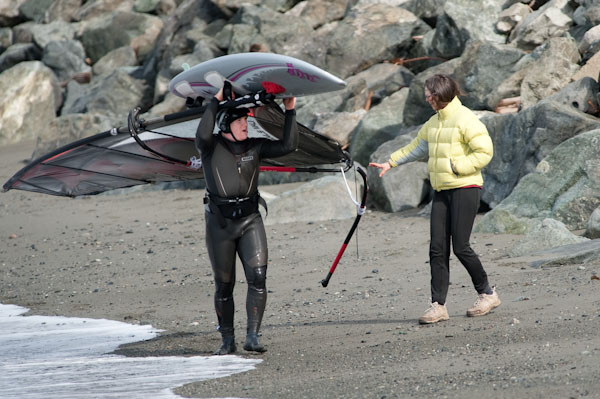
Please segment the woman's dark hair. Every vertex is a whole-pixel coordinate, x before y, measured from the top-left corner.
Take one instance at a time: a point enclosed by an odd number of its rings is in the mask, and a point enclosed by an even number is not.
[[[462,94],[457,82],[449,76],[440,74],[436,74],[425,81],[425,90],[426,88],[437,103],[442,105],[451,102],[453,98]]]

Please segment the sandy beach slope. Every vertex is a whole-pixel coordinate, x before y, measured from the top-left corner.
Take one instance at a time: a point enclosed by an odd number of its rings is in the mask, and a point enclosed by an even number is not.
[[[519,398],[563,398],[600,397],[600,282],[592,277],[600,273],[600,263],[536,269],[509,261],[503,254],[518,240],[519,236],[474,234],[471,240],[504,304],[492,313],[482,318],[466,318],[465,311],[476,298],[466,270],[453,257],[448,302],[450,320],[433,326],[419,326],[416,320],[429,305],[428,220],[410,212],[395,214],[372,211],[367,213],[327,289],[320,285],[353,220],[283,224],[266,227],[269,241],[268,302],[262,332],[268,353],[252,356],[240,350],[240,355],[264,359],[255,371],[216,380],[193,383],[178,389],[178,394],[193,397],[298,398]],[[68,199],[17,191],[0,194],[0,302],[28,307],[35,314],[104,318],[136,323],[148,323],[166,331],[155,340],[123,346],[118,352],[133,356],[162,355],[208,355],[219,345],[212,299],[214,286],[204,242],[203,192],[174,190]],[[0,148],[0,179],[3,183],[19,169],[34,147],[29,143]],[[235,293],[237,337],[240,349],[245,331],[245,279],[240,265]],[[290,186],[263,186],[262,190],[276,194]]]

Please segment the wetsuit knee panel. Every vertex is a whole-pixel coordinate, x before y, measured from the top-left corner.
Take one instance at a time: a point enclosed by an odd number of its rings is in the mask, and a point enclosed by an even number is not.
[[[263,266],[252,268],[248,271],[247,281],[249,286],[254,286],[255,288],[260,290],[265,289],[266,285],[266,275],[267,265]]]
[[[227,299],[232,297],[233,293],[234,283],[216,282],[215,285],[216,287],[215,298],[219,300],[227,300]]]

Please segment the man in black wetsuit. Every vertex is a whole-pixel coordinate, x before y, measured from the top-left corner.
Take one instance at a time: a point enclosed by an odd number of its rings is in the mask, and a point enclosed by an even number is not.
[[[223,100],[223,90],[220,90],[207,107],[196,132],[196,146],[200,153],[206,184],[206,242],[214,276],[216,289],[214,300],[223,345],[214,354],[223,355],[235,352],[233,291],[235,282],[235,258],[237,252],[242,262],[248,286],[246,303],[247,317],[247,332],[244,349],[248,351],[263,352],[267,350],[259,343],[258,334],[267,299],[266,276],[268,255],[266,235],[262,219],[258,209],[260,198],[257,187],[260,159],[266,157],[272,158],[282,156],[295,150],[298,144],[298,132],[295,115],[295,98],[284,98],[285,113],[284,134],[281,142],[258,138],[248,138],[246,109],[232,109],[218,112],[218,103]],[[213,135],[215,123],[219,123],[219,135]]]

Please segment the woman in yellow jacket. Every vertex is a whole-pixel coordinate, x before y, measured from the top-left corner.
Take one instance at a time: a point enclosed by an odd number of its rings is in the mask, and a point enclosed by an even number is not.
[[[493,155],[493,145],[486,128],[472,111],[462,105],[458,97],[460,91],[456,82],[446,75],[434,75],[425,82],[425,99],[437,113],[423,125],[414,141],[393,153],[387,163],[370,163],[370,165],[381,169],[380,177],[392,168],[405,163],[428,157],[428,167],[431,185],[435,191],[432,204],[430,227],[430,257],[432,305],[419,319],[420,324],[428,324],[449,319],[445,303],[449,285],[449,268],[450,242],[454,253],[469,273],[478,295],[475,305],[467,310],[467,316],[479,316],[487,314],[501,303],[494,288],[490,287],[486,273],[477,255],[472,249],[469,242],[474,220],[479,206],[481,189],[483,182],[481,171],[490,161]]]

